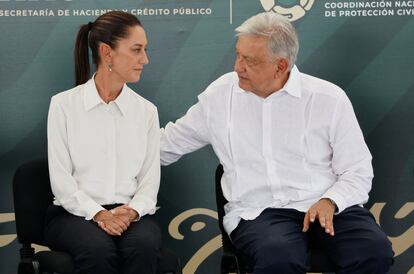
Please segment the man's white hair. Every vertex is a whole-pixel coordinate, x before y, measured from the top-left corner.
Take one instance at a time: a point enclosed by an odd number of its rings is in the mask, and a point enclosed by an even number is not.
[[[269,53],[272,58],[286,58],[289,63],[289,70],[291,70],[295,64],[299,48],[298,36],[294,28],[287,18],[272,12],[262,12],[248,19],[234,30],[237,32],[236,36],[253,35],[268,37],[268,47]]]

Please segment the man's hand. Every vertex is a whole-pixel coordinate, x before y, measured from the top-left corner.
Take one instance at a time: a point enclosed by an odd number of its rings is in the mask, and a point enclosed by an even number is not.
[[[95,222],[97,222],[98,226],[110,235],[115,236],[119,236],[125,231],[128,229],[130,222],[128,218],[122,218],[117,216],[110,211],[106,210],[101,210],[93,218]]]
[[[303,232],[309,231],[308,230],[311,222],[312,224],[318,218],[321,227],[325,228],[325,232],[334,237],[333,217],[336,209],[336,205],[329,199],[323,198],[313,205],[311,207],[306,214],[304,218],[303,227]]]

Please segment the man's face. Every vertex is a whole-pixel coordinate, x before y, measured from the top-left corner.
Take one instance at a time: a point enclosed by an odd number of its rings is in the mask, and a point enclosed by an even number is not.
[[[272,61],[268,52],[268,41],[266,37],[251,35],[243,35],[238,38],[236,45],[236,59],[234,69],[237,73],[239,77],[239,85],[243,90],[250,91],[259,96],[266,97],[269,93],[274,91],[273,89],[277,74],[277,65],[276,61]]]

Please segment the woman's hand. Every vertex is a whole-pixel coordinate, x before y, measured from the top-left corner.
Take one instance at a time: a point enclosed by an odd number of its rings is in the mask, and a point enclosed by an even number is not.
[[[129,219],[123,216],[118,216],[107,210],[101,210],[95,215],[93,219],[98,225],[103,230],[110,235],[115,236],[120,236],[123,232],[127,230],[130,224],[130,223]]]
[[[117,207],[111,210],[112,214],[121,218],[125,218],[126,219],[130,222],[137,220],[139,217],[139,216],[138,212],[126,204],[124,204],[124,205]]]

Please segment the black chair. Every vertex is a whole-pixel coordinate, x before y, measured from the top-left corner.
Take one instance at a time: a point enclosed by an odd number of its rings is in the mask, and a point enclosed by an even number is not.
[[[48,163],[46,159],[41,159],[28,162],[19,167],[15,173],[13,181],[13,188],[16,228],[18,240],[22,246],[20,250],[20,262],[18,268],[18,274],[33,273],[57,273],[68,274],[73,273],[74,269],[72,258],[68,253],[55,251],[40,251],[36,253],[30,244],[36,244],[46,246],[43,232],[46,210],[53,200],[53,195],[51,191],[48,168]],[[162,273],[181,274],[181,268],[179,258],[171,251],[163,246],[159,267],[158,274]]]
[[[224,209],[224,205],[228,202],[223,195],[221,185],[221,178],[223,174],[223,165],[218,165],[215,176],[216,203],[219,221],[219,225],[222,237],[223,254],[221,260],[221,273],[236,273],[241,274],[253,272],[254,261],[250,258],[236,249],[232,243],[228,235],[224,229],[223,222],[223,218],[225,214]],[[335,272],[338,268],[321,249],[311,246],[308,254],[311,268],[308,272]]]

